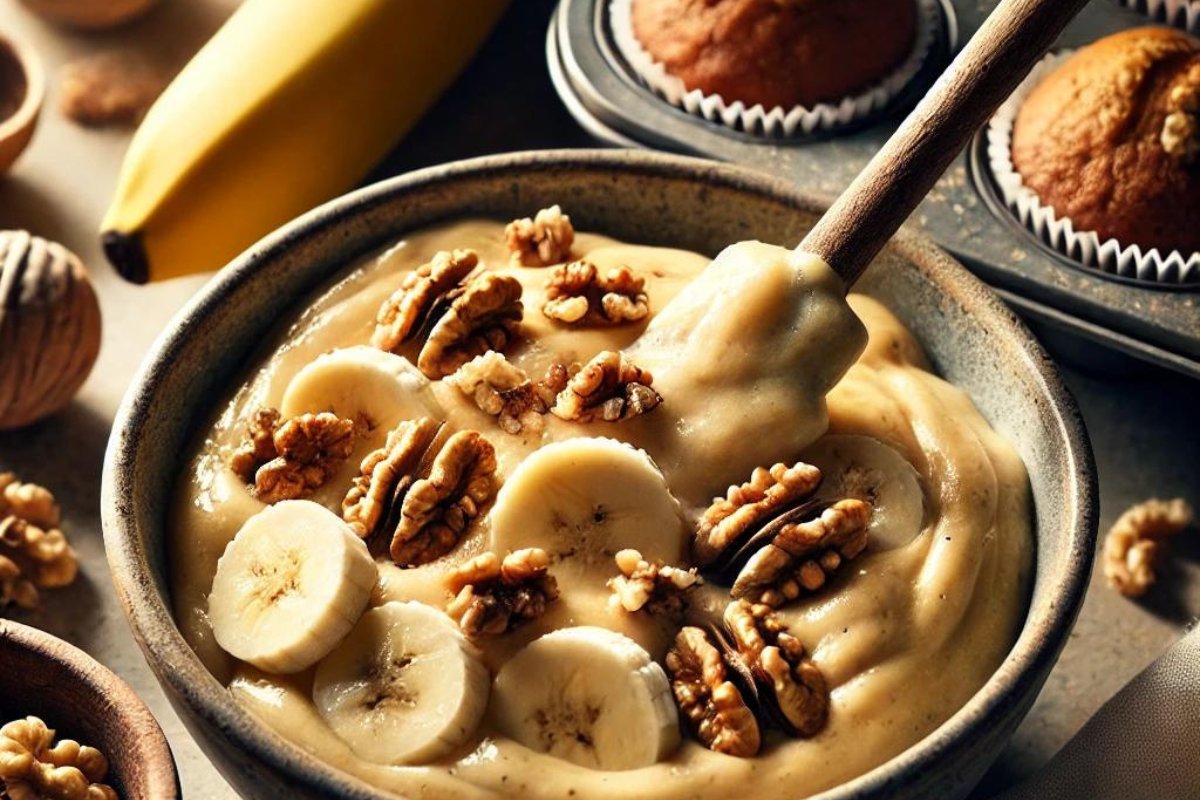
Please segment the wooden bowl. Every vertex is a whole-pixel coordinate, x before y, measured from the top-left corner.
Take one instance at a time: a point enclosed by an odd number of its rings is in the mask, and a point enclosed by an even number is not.
[[[141,15],[158,2],[158,0],[21,0],[22,4],[35,13],[53,23],[89,30],[96,30],[118,26]]]
[[[99,749],[111,762],[105,783],[114,787],[123,800],[178,800],[180,793],[174,760],[163,732],[147,707],[120,678],[79,649],[42,631],[0,618],[0,724],[30,715],[39,717],[62,738],[69,738]]]
[[[0,177],[4,174],[28,144],[36,127],[45,92],[44,74],[40,60],[31,46],[8,33],[0,32]]]

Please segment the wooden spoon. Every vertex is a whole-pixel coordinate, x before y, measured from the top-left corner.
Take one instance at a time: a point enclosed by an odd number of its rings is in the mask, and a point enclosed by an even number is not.
[[[1002,0],[924,98],[806,236],[797,249],[820,256],[850,287],[903,223],[974,134],[1025,77],[1087,0]]]

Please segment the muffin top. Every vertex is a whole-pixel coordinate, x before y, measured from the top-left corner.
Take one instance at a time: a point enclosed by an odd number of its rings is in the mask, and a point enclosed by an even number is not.
[[[915,0],[634,0],[632,10],[634,35],[651,56],[692,90],[697,89],[709,95],[719,94],[727,102],[741,101],[748,106],[785,107],[839,100],[871,86],[901,64],[911,51],[916,37],[917,15]]]
[[[1102,240],[1115,237],[1121,244],[1194,253],[1200,246],[1200,40],[1174,29],[1163,27],[1141,27],[1106,37],[1083,49],[1040,82],[1022,106],[1015,123],[1012,147],[1013,162],[1025,184],[1060,215],[1071,219],[1076,230],[1095,230]]]

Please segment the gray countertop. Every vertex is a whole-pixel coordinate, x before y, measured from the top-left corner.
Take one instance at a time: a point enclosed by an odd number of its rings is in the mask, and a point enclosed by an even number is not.
[[[24,228],[72,247],[90,267],[101,298],[106,326],[99,363],[74,404],[53,418],[19,432],[0,434],[0,468],[52,487],[65,509],[64,527],[81,557],[82,573],[73,587],[49,594],[43,610],[17,619],[46,629],[86,649],[129,682],[160,720],[174,749],[186,797],[216,799],[235,796],[189,737],[164,698],[131,636],[109,580],[98,514],[101,465],[110,424],[122,395],[148,346],[174,313],[206,280],[205,275],[140,288],[123,283],[103,262],[95,233],[115,180],[128,131],[88,131],[64,121],[56,108],[58,67],[67,60],[101,49],[131,48],[163,67],[178,66],[236,5],[235,0],[167,0],[146,19],[113,34],[81,35],[48,27],[13,0],[0,0],[0,32],[17,29],[34,42],[46,62],[51,89],[41,126],[29,151],[0,183],[0,228]],[[1117,689],[1173,641],[1200,611],[1200,537],[1181,543],[1163,589],[1143,604],[1130,603],[1104,587],[1098,571],[1071,640],[1028,719],[976,794],[982,798],[1038,768]],[[517,149],[587,146],[592,143],[564,111],[547,78],[542,46],[552,4],[546,0],[519,0],[477,62],[413,134],[378,168],[375,178],[458,158]],[[1200,427],[1196,423],[1200,384],[1148,368],[1101,376],[1093,363],[1063,369],[1092,433],[1100,476],[1103,528],[1128,505],[1151,496],[1183,496],[1200,503],[1200,474],[1194,463],[1200,448]]]

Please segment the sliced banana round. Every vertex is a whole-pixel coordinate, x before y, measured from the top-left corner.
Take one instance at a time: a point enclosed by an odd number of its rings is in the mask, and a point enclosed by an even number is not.
[[[918,474],[909,461],[894,448],[873,437],[858,435],[826,435],[804,453],[803,460],[818,467],[823,475],[819,496],[831,498],[856,498],[869,501],[872,507],[869,551],[876,552],[902,547],[914,539],[922,531],[924,520],[924,497]]]
[[[316,667],[312,697],[324,721],[361,757],[372,762],[390,765],[426,763],[452,751],[471,739],[487,707],[491,677],[478,652],[446,614],[418,602],[389,602],[366,612],[340,646]]]
[[[406,358],[368,346],[355,346],[333,350],[320,356],[299,371],[286,387],[280,406],[281,417],[288,419],[306,413],[330,412],[380,430],[384,436],[401,421],[426,416],[442,419],[444,414],[431,389],[429,380]]]
[[[669,756],[680,744],[678,716],[668,677],[647,651],[626,636],[598,627],[572,627],[548,633],[525,647],[501,669],[494,687],[492,707],[497,724],[507,734],[525,746],[594,770],[625,770],[649,766]]]
[[[613,558],[621,549],[638,549],[646,558],[679,564],[685,552],[685,527],[679,502],[672,496],[660,471],[646,453],[622,442],[604,438],[576,438],[545,446],[525,459],[506,480],[498,494],[491,516],[491,549],[500,554],[528,547],[539,547],[550,553],[553,573],[560,582],[583,579],[602,584],[614,573]]]
[[[226,547],[218,563],[208,601],[208,614],[216,641],[226,652],[265,671],[275,673],[289,673],[303,670],[320,660],[350,631],[368,604],[377,576],[376,566],[365,545],[339,517],[317,503],[304,500],[278,502],[249,518]]]

